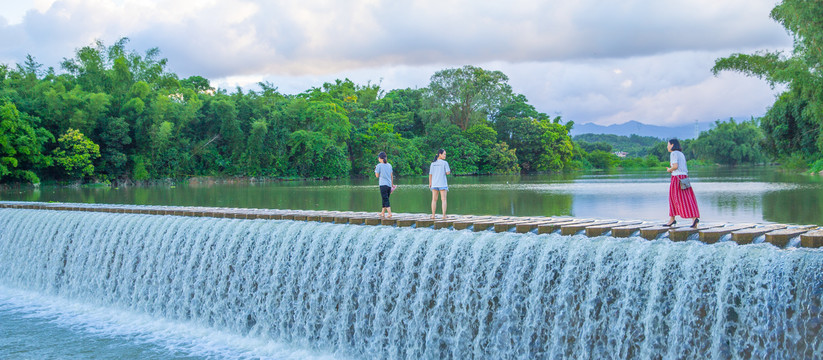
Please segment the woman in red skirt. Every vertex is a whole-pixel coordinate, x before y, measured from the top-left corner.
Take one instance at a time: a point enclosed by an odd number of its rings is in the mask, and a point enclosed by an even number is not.
[[[690,186],[685,189],[681,189],[680,180],[688,177],[688,171],[685,157],[679,142],[676,138],[668,141],[667,147],[670,154],[670,166],[666,170],[672,174],[669,191],[669,211],[670,219],[666,226],[671,226],[676,223],[675,216],[679,216],[685,218],[694,219],[691,227],[697,227],[699,220],[699,212],[695,196],[693,190]]]

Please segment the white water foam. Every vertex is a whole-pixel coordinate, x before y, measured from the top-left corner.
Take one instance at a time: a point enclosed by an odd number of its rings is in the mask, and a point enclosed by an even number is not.
[[[823,357],[823,251],[806,249],[780,250],[768,244],[741,246],[729,242],[707,245],[696,242],[647,241],[640,239],[454,231],[326,224],[310,222],[223,219],[144,215],[0,209],[0,285],[33,293],[29,299],[60,299],[53,310],[85,324],[116,317],[104,331],[158,342],[175,351],[191,351],[193,339],[203,339],[209,353],[231,353],[224,344],[241,343],[237,356],[247,356],[256,350],[280,355],[279,344],[288,344],[282,356],[290,356],[291,349],[308,349],[310,356],[348,356],[357,358],[454,359],[629,358],[697,359],[755,358],[786,359]]]

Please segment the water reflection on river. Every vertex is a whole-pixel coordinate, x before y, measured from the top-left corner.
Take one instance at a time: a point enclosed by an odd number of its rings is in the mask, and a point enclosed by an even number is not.
[[[570,215],[578,217],[665,220],[668,214],[667,195],[669,180],[668,174],[662,171],[627,171],[518,176],[450,177],[449,213],[532,216]],[[174,186],[161,186],[118,188],[67,188],[43,186],[38,189],[8,190],[0,192],[0,199],[7,200],[229,207],[371,211],[379,210],[380,198],[375,179],[327,180],[227,184],[179,183]],[[810,223],[823,224],[823,176],[787,173],[771,168],[712,168],[692,169],[691,174],[703,221],[744,222],[771,222],[801,224]],[[426,177],[402,177],[398,179],[399,190],[392,195],[393,210],[397,212],[429,212],[431,199]]]

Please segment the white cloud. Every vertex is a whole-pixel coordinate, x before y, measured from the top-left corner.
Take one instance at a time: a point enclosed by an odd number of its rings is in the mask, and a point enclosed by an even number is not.
[[[779,49],[791,46],[791,40],[781,26],[767,17],[776,0],[628,0],[619,2],[514,0],[506,2],[467,0],[421,1],[357,0],[338,2],[328,0],[280,1],[228,0],[181,1],[139,0],[35,0],[0,4],[0,14],[16,13],[20,21],[0,20],[0,63],[22,62],[27,53],[49,66],[54,66],[77,49],[101,38],[107,45],[126,35],[131,39],[130,47],[142,51],[157,46],[169,61],[169,69],[182,76],[201,75],[222,86],[254,84],[261,80],[272,81],[284,91],[297,92],[346,76],[357,82],[381,81],[385,89],[426,86],[429,77],[437,70],[471,64],[502,70],[511,78],[510,83],[541,111],[561,114],[572,121],[608,123],[624,119],[650,122],[693,121],[692,117],[731,112],[758,115],[771,103],[772,91],[765,85],[736,76],[712,78],[708,71],[716,57],[764,48]],[[672,98],[699,99],[691,95],[735,88],[745,81],[747,93],[734,110],[729,102],[702,101],[679,106]],[[11,3],[28,5],[29,11],[12,8]]]
[[[709,77],[694,85],[668,87],[655,93],[631,99],[631,101],[624,109],[602,118],[598,122],[605,124],[623,123],[632,120],[663,125],[675,125],[697,120],[701,122],[717,120],[726,120],[730,117],[736,117],[740,120],[748,120],[748,116],[758,116],[763,114],[774,100],[771,90],[762,81],[737,74],[723,74],[719,78]]]
[[[517,64],[502,64],[499,69],[508,74],[515,91],[526,94],[531,103],[536,104],[538,110],[551,114],[561,114],[564,119],[580,122],[593,122],[606,125],[634,120],[646,123],[669,125],[687,123],[697,120],[702,122],[741,116],[761,116],[774,101],[774,95],[779,90],[773,90],[763,81],[734,73],[722,73],[715,78],[710,71],[715,59],[725,54],[721,52],[680,52],[675,53],[634,58],[594,60],[571,63],[564,62]],[[615,73],[614,68],[623,70]]]

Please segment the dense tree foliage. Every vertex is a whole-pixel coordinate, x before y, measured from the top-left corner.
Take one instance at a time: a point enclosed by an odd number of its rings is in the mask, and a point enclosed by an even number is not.
[[[707,131],[701,132],[700,136],[691,144],[698,158],[715,163],[726,165],[757,164],[767,162],[767,157],[762,150],[761,144],[765,138],[756,121],[752,120],[738,123],[731,119],[726,122],[717,121],[715,127]]]
[[[595,150],[600,150],[608,152],[626,152],[628,156],[637,157],[642,157],[648,154],[648,148],[658,143],[661,139],[650,136],[641,136],[634,134],[628,136],[624,136],[612,134],[582,134],[574,136],[573,139],[581,144],[581,146],[588,152]]]
[[[48,132],[37,126],[36,120],[19,112],[13,103],[0,99],[0,178],[8,177],[22,181],[37,183],[39,179],[35,172],[51,164],[51,158],[44,154],[44,144],[54,138]]]
[[[440,107],[446,110],[445,114],[452,123],[465,130],[473,123],[483,123],[488,117],[493,117],[500,107],[508,103],[512,95],[511,87],[507,83],[508,77],[500,71],[488,71],[478,67],[468,65],[461,68],[441,70],[432,76],[431,81],[426,93],[429,99],[436,107]]]
[[[768,81],[771,85],[782,84],[787,86],[787,90],[778,97],[761,122],[765,137],[765,149],[775,156],[783,158],[798,157],[806,159],[807,163],[823,155],[823,82],[823,1],[783,0],[771,12],[770,16],[782,25],[794,36],[794,47],[792,53],[788,55],[778,52],[761,51],[754,54],[735,54],[717,60],[712,70],[716,74],[721,71],[736,71]]]
[[[0,65],[0,181],[39,182],[40,178],[61,181],[125,181],[204,176],[246,176],[332,178],[369,174],[373,169],[378,151],[386,151],[399,176],[424,174],[437,149],[445,148],[454,174],[516,173],[522,171],[555,171],[569,168],[575,147],[568,134],[573,124],[538,113],[523,95],[513,93],[505,74],[472,66],[437,71],[426,88],[385,90],[375,84],[356,84],[345,78],[294,94],[281,94],[273,84],[260,82],[258,91],[214,89],[207,79],[197,75],[182,79],[166,70],[167,61],[155,47],[141,54],[126,48],[129,39],[124,38],[109,47],[100,42],[81,48],[60,64],[59,70],[40,64],[31,56],[17,66]]]

